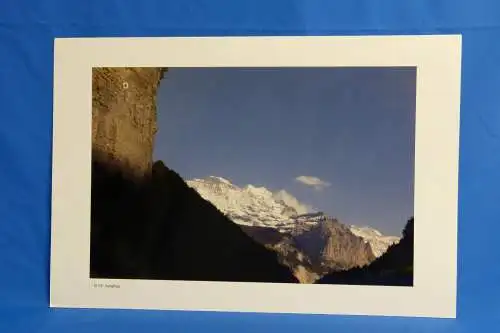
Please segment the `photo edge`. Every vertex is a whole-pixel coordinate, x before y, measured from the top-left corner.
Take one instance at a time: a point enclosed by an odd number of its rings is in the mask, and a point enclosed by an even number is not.
[[[85,40],[90,40],[91,42],[93,38],[55,38],[55,54],[56,51],[60,54],[62,50],[68,49],[73,46],[73,41],[77,41],[78,46],[81,48],[84,44]],[[447,313],[451,313],[450,318],[456,317],[456,308],[455,306],[451,312],[447,311]],[[56,301],[54,303],[51,298],[51,307],[63,307],[55,304],[60,303]],[[459,41],[461,46],[462,39],[461,35],[456,35],[454,39]],[[54,110],[54,133],[56,130],[55,126],[56,116],[56,107]],[[190,39],[205,38],[211,38],[209,37],[189,37]],[[53,163],[54,164],[55,155],[58,152],[54,150]],[[52,280],[52,274],[54,273],[52,269],[52,262],[51,265],[51,282]],[[308,36],[296,36],[302,38],[308,38]],[[94,67],[111,67],[109,66],[91,66]],[[215,39],[220,39],[226,37],[215,37]],[[167,39],[172,39],[177,37],[167,37]],[[253,38],[251,37],[247,37],[241,36],[241,38]],[[58,199],[53,197],[52,202]],[[51,288],[51,296],[54,294]],[[157,39],[164,39],[166,38],[160,37]],[[129,38],[118,38],[121,40]],[[56,74],[54,74],[54,81],[56,78]],[[455,250],[455,258],[458,259],[456,254]],[[341,36],[332,36],[335,37],[343,37]],[[390,288],[394,286],[392,286],[386,286]],[[140,38],[132,38],[135,39],[142,39]],[[53,140],[56,140],[55,135]],[[55,142],[54,143],[54,147],[56,147]],[[166,67],[164,66],[157,66],[160,67]],[[53,251],[52,245],[51,252]],[[278,39],[283,37],[277,37]],[[54,89],[54,95],[56,92]],[[460,121],[460,116],[458,116],[458,117]],[[458,128],[458,134],[460,132]],[[52,238],[50,243],[52,244]],[[192,311],[198,311],[193,309]],[[206,311],[212,311],[211,309]],[[53,171],[57,171],[57,169]],[[56,286],[53,287],[57,288]],[[459,147],[459,141],[458,144]]]

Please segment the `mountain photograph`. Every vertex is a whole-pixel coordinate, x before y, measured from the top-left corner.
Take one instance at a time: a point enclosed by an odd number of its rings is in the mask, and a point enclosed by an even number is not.
[[[360,68],[209,68],[103,67],[92,70],[92,168],[90,278],[275,283],[413,286],[413,200],[416,69],[411,67]]]

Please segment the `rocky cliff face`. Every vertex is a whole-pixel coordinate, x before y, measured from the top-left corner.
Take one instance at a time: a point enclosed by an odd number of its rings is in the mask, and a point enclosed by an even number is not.
[[[338,222],[336,219],[329,218],[322,221],[308,230],[294,237],[297,247],[309,257],[317,273],[321,275],[333,271],[343,270],[366,265],[375,259],[374,255],[369,244],[368,244],[361,238],[354,235],[348,227]]]
[[[150,172],[151,168],[154,137],[156,130],[156,91],[165,69],[161,68],[126,68],[94,68],[92,74],[92,140],[93,150],[98,153],[94,154],[94,159],[99,159],[106,163],[117,163],[137,176]]]
[[[343,284],[366,285],[403,286],[413,286],[414,248],[414,219],[413,217],[408,220],[402,234],[402,239],[397,243],[392,244],[385,253],[366,266],[333,273],[324,276],[315,283],[322,284]]]
[[[311,283],[328,273],[364,266],[373,261],[375,257],[369,244],[360,237],[353,234],[348,227],[331,218],[326,218],[317,224],[305,225],[303,229],[295,230],[291,232],[281,232],[274,228],[253,226],[241,225],[242,230],[254,239],[268,248],[276,252],[281,263],[290,268],[294,274],[301,283]]]
[[[209,202],[188,186],[180,176],[161,162],[152,163],[152,151],[156,129],[156,89],[163,73],[161,68],[101,68],[93,70],[92,177],[90,274],[91,278],[103,278],[265,282],[298,282],[288,267],[280,263],[275,252],[266,248],[251,238]]]

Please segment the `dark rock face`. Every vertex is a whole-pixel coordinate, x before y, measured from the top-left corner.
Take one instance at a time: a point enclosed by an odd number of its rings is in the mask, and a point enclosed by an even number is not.
[[[179,175],[165,166],[162,162],[152,163],[153,144],[156,131],[156,90],[166,69],[158,68],[95,68],[93,70],[92,175],[90,277],[95,278],[149,279],[259,282],[298,282],[289,269],[278,261],[275,253],[255,241],[187,185]]]
[[[414,218],[412,217],[407,223],[403,231],[402,238],[399,243],[391,245],[384,254],[365,267],[355,268],[340,272],[335,272],[325,276],[318,281],[319,284],[341,284],[364,285],[408,286],[413,286],[414,244]]]

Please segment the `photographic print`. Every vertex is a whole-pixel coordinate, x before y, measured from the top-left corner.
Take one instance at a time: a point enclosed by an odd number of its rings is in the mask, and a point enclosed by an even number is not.
[[[55,39],[54,136],[51,262],[51,306],[141,309],[411,316],[455,318],[456,303],[456,263],[460,65],[460,36],[362,36],[350,37],[89,38]]]
[[[369,284],[413,286],[413,184],[416,78],[416,67],[346,68],[92,68],[92,208],[90,278],[187,280],[249,282]]]

